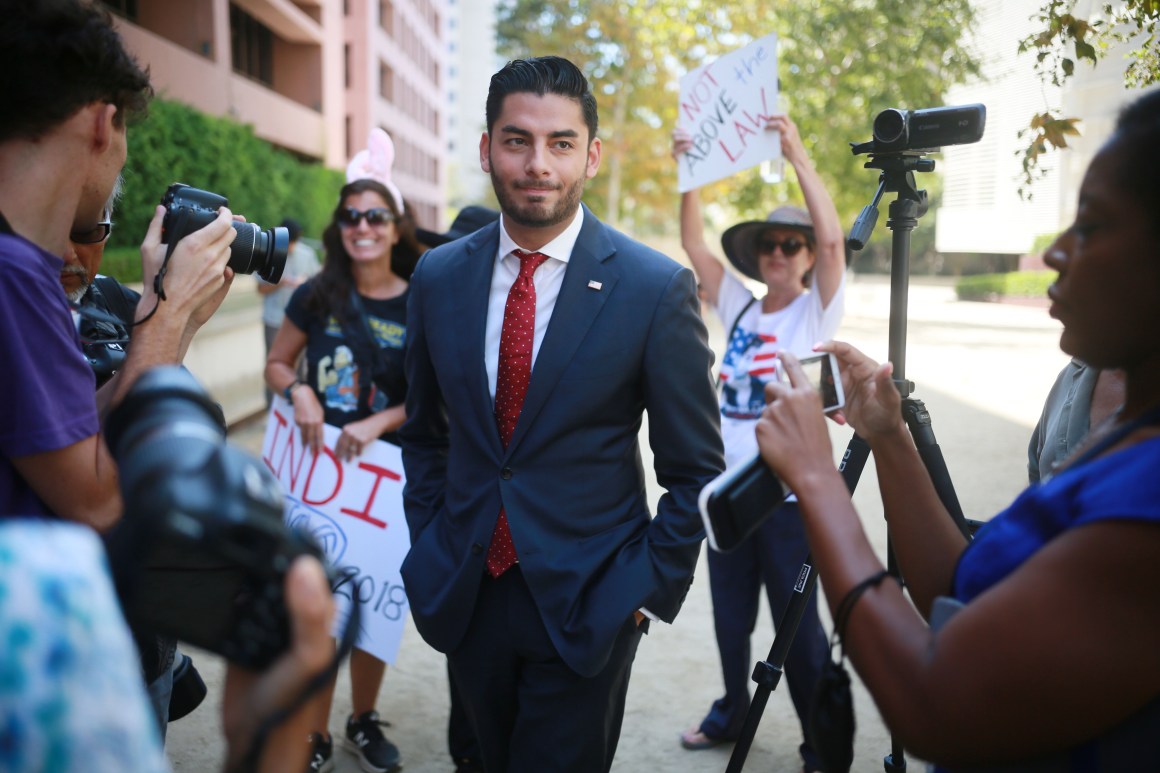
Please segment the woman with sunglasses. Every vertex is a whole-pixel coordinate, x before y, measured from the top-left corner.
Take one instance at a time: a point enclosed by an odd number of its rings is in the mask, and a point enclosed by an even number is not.
[[[322,270],[293,293],[268,357],[265,374],[269,389],[291,401],[304,444],[316,453],[323,445],[323,423],[342,429],[333,452],[346,462],[359,456],[367,445],[379,439],[394,443],[395,433],[404,420],[405,383],[403,364],[408,280],[423,248],[416,239],[414,222],[389,174],[394,150],[385,132],[374,130],[369,148],[352,161],[332,219],[323,236],[325,255]],[[383,736],[375,706],[387,664],[356,647],[350,659],[353,713],[346,723],[347,746],[359,757],[363,771],[388,771],[400,766],[399,749]],[[333,745],[328,728],[333,683],[318,711],[310,770],[332,770]],[[304,350],[307,370],[306,381],[299,380],[296,363]]]
[[[809,354],[814,343],[834,337],[844,310],[845,242],[835,206],[807,154],[793,120],[782,114],[769,118],[764,129],[779,132],[783,157],[793,166],[807,209],[781,205],[763,221],[740,222],[724,232],[721,245],[728,260],[742,276],[765,285],[765,295],[758,300],[743,280],[727,269],[705,241],[699,190],[682,194],[680,214],[682,245],[698,277],[706,302],[712,306],[726,330],[727,340],[719,376],[722,431],[727,468],[752,457],[757,450],[755,428],[765,404],[764,383],[777,379],[778,353]],[[750,703],[750,639],[755,623],[763,583],[775,624],[785,610],[808,547],[795,501],[778,508],[749,539],[729,555],[707,552],[716,632],[726,694],[715,702],[703,720],[679,735],[686,749],[703,749],[738,738]],[[829,650],[819,621],[816,600],[810,599],[786,658],[785,669],[791,696],[803,728],[813,688]],[[692,147],[690,135],[679,127],[673,133],[673,157],[678,158]],[[803,742],[801,749],[805,771],[820,769],[814,750]]]

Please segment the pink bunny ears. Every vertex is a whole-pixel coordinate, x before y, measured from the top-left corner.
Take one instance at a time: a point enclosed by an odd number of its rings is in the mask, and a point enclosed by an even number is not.
[[[403,198],[398,188],[391,180],[391,172],[395,154],[394,145],[389,135],[382,129],[377,127],[371,130],[368,140],[368,147],[356,154],[348,165],[346,172],[346,183],[361,179],[371,179],[384,185],[393,198],[398,212],[402,214],[404,210]]]

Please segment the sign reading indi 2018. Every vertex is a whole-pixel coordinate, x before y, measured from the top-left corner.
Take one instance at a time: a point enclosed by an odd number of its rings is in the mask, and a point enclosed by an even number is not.
[[[341,430],[329,425],[324,425],[324,448],[315,456],[304,445],[293,419],[293,408],[281,397],[274,398],[263,443],[262,459],[279,480],[285,493],[285,519],[289,526],[306,529],[318,542],[342,576],[334,590],[338,609],[335,628],[336,637],[343,630],[353,599],[361,605],[358,647],[389,664],[395,661],[409,608],[398,568],[409,549],[409,535],[402,507],[403,473],[400,448],[378,440],[366,447],[361,456],[350,462],[342,462],[333,451]]]

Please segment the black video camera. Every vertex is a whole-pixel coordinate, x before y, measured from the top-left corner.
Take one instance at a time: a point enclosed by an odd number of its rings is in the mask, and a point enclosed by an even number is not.
[[[986,119],[986,107],[982,104],[977,103],[969,105],[941,107],[916,110],[885,109],[874,118],[871,142],[854,145],[854,153],[899,153],[904,152],[923,153],[937,150],[944,146],[975,143],[983,137]]]
[[[179,366],[161,366],[142,375],[108,419],[106,436],[116,462],[125,510],[123,520],[106,536],[113,572],[129,622],[211,651],[248,668],[261,670],[286,649],[291,638],[283,596],[284,579],[292,560],[301,554],[324,555],[310,537],[283,524],[283,497],[278,482],[259,459],[225,442],[225,429],[220,412],[190,373]]]
[[[234,221],[231,225],[238,234],[232,243],[228,266],[239,274],[257,273],[266,282],[277,283],[282,276],[289,248],[289,233],[285,227],[277,227],[263,231],[257,224]],[[180,183],[174,183],[168,188],[160,203],[167,209],[162,224],[161,243],[174,245],[187,235],[204,227],[217,218],[219,208],[228,205],[228,200],[223,196]]]

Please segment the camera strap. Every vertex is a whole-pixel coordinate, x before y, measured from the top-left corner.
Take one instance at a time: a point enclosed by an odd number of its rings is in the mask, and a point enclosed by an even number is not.
[[[270,733],[309,701],[318,692],[329,685],[336,676],[341,664],[354,648],[360,629],[360,604],[352,603],[349,607],[350,611],[334,657],[327,667],[313,676],[287,705],[273,712],[262,720],[259,724],[250,747],[240,763],[230,771],[244,771],[248,773],[259,769],[259,759]]]
[[[733,323],[725,340],[726,349],[728,349],[733,336],[738,328],[742,319],[748,311],[758,300],[756,297],[751,297],[749,300],[738,314]],[[715,389],[720,389],[721,383],[721,377],[719,372],[715,384]]]
[[[386,364],[376,337],[370,324],[369,318],[361,298],[356,289],[352,288],[350,292],[350,305],[356,317],[354,329],[348,331],[362,356],[358,358],[361,365],[369,368],[371,377],[364,383],[360,377],[360,404],[370,407],[370,394],[372,385],[377,385],[378,379],[386,373]]]

